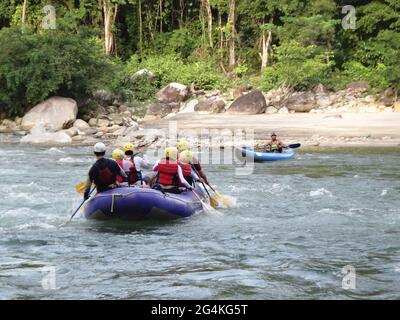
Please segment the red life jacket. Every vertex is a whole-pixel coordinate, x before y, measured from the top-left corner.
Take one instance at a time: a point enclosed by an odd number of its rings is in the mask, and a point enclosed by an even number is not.
[[[130,160],[130,161],[132,164],[132,166],[130,166],[128,174],[128,184],[131,185],[135,183],[140,180],[141,180],[141,173],[136,170],[135,162],[134,159],[134,155]]]
[[[117,179],[118,183],[122,183],[123,181],[122,177],[119,175],[117,175]],[[122,161],[124,160],[116,160],[116,161],[121,168],[122,168]]]
[[[169,160],[164,159],[160,160],[157,167],[158,167],[158,171],[159,175],[158,182],[162,185],[166,186],[173,185],[177,186],[178,182],[177,183],[178,163],[174,160]]]
[[[182,162],[178,160],[178,163],[182,170],[183,175],[186,181],[191,185],[193,184],[193,179],[191,176],[192,168],[191,164],[187,164]],[[179,184],[182,188],[184,186],[179,182]]]
[[[187,164],[180,161],[178,161],[178,163],[182,170],[183,175],[185,178],[190,177],[192,170],[191,164]]]

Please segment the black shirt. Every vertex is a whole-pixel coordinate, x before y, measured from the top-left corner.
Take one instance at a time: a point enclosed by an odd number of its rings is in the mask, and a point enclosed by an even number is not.
[[[105,158],[100,158],[102,159],[97,160],[95,164],[93,165],[89,171],[89,176],[90,180],[95,182],[97,189],[98,193],[104,191],[108,189],[110,184],[115,184],[116,182],[116,177],[121,173],[121,169],[117,162],[113,160]],[[99,176],[100,170],[105,169],[103,168],[108,168],[112,175],[111,182],[106,185],[99,183]]]

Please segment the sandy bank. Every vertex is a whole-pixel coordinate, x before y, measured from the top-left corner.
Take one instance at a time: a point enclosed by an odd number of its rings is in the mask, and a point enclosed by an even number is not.
[[[337,147],[345,145],[364,146],[379,146],[384,147],[393,146],[400,147],[400,113],[353,113],[331,114],[300,113],[286,114],[271,114],[247,115],[243,116],[227,114],[228,113],[203,115],[195,113],[177,114],[169,119],[143,122],[139,125],[144,128],[168,129],[170,121],[177,121],[178,133],[190,129],[200,130],[205,129],[227,129],[231,130],[240,129],[254,129],[255,139],[261,141],[268,139],[270,132],[275,131],[286,142],[300,142],[305,146]]]

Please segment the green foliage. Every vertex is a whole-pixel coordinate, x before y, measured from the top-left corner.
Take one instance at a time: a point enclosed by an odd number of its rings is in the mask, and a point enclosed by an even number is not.
[[[194,83],[196,87],[206,89],[220,88],[223,89],[227,87],[227,81],[215,68],[211,63],[202,61],[185,61],[176,54],[167,54],[162,56],[156,55],[147,56],[140,64],[137,55],[134,55],[128,63],[128,69],[132,75],[137,71],[143,68],[150,70],[157,75],[159,79],[158,84],[159,87],[163,86],[171,82],[177,82],[188,85]]]
[[[58,95],[72,97],[78,99],[83,99],[89,96],[93,90],[105,85],[103,74],[112,72],[112,66],[101,53],[101,49],[94,42],[76,35],[67,34],[56,31],[43,31],[39,33],[33,33],[25,28],[23,33],[18,29],[1,29],[0,34],[0,42],[2,46],[0,53],[0,104],[9,114],[16,114],[52,95]]]
[[[266,68],[263,77],[262,88],[266,90],[283,86],[287,86],[302,90],[311,88],[320,83],[326,83],[326,81],[330,76],[333,63],[327,61],[328,54],[324,52],[319,52],[315,46],[309,46],[303,47],[298,42],[292,41],[291,42],[282,44],[280,47],[276,48],[276,62],[271,66]]]

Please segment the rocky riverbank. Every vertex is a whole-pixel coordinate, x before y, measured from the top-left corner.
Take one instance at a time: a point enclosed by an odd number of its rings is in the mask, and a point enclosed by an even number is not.
[[[171,83],[156,94],[154,103],[144,104],[122,103],[109,92],[102,90],[95,92],[92,100],[88,102],[91,106],[79,106],[72,98],[52,97],[31,109],[23,118],[5,119],[0,122],[0,133],[8,133],[20,137],[20,143],[52,145],[91,145],[101,140],[115,146],[128,141],[133,143],[136,147],[155,148],[164,146],[172,128],[199,146],[224,147],[239,143],[235,134],[238,129],[252,132],[242,143],[249,143],[248,139],[254,139],[256,144],[262,144],[268,139],[270,131],[276,131],[284,141],[294,141],[310,147],[354,145],[361,146],[400,146],[400,102],[394,90],[388,89],[372,96],[367,83],[361,80],[350,84],[347,89],[336,92],[330,92],[321,85],[308,92],[294,92],[286,88],[264,92],[249,86],[243,86],[225,93],[218,90],[207,91],[197,90],[178,83]]]

